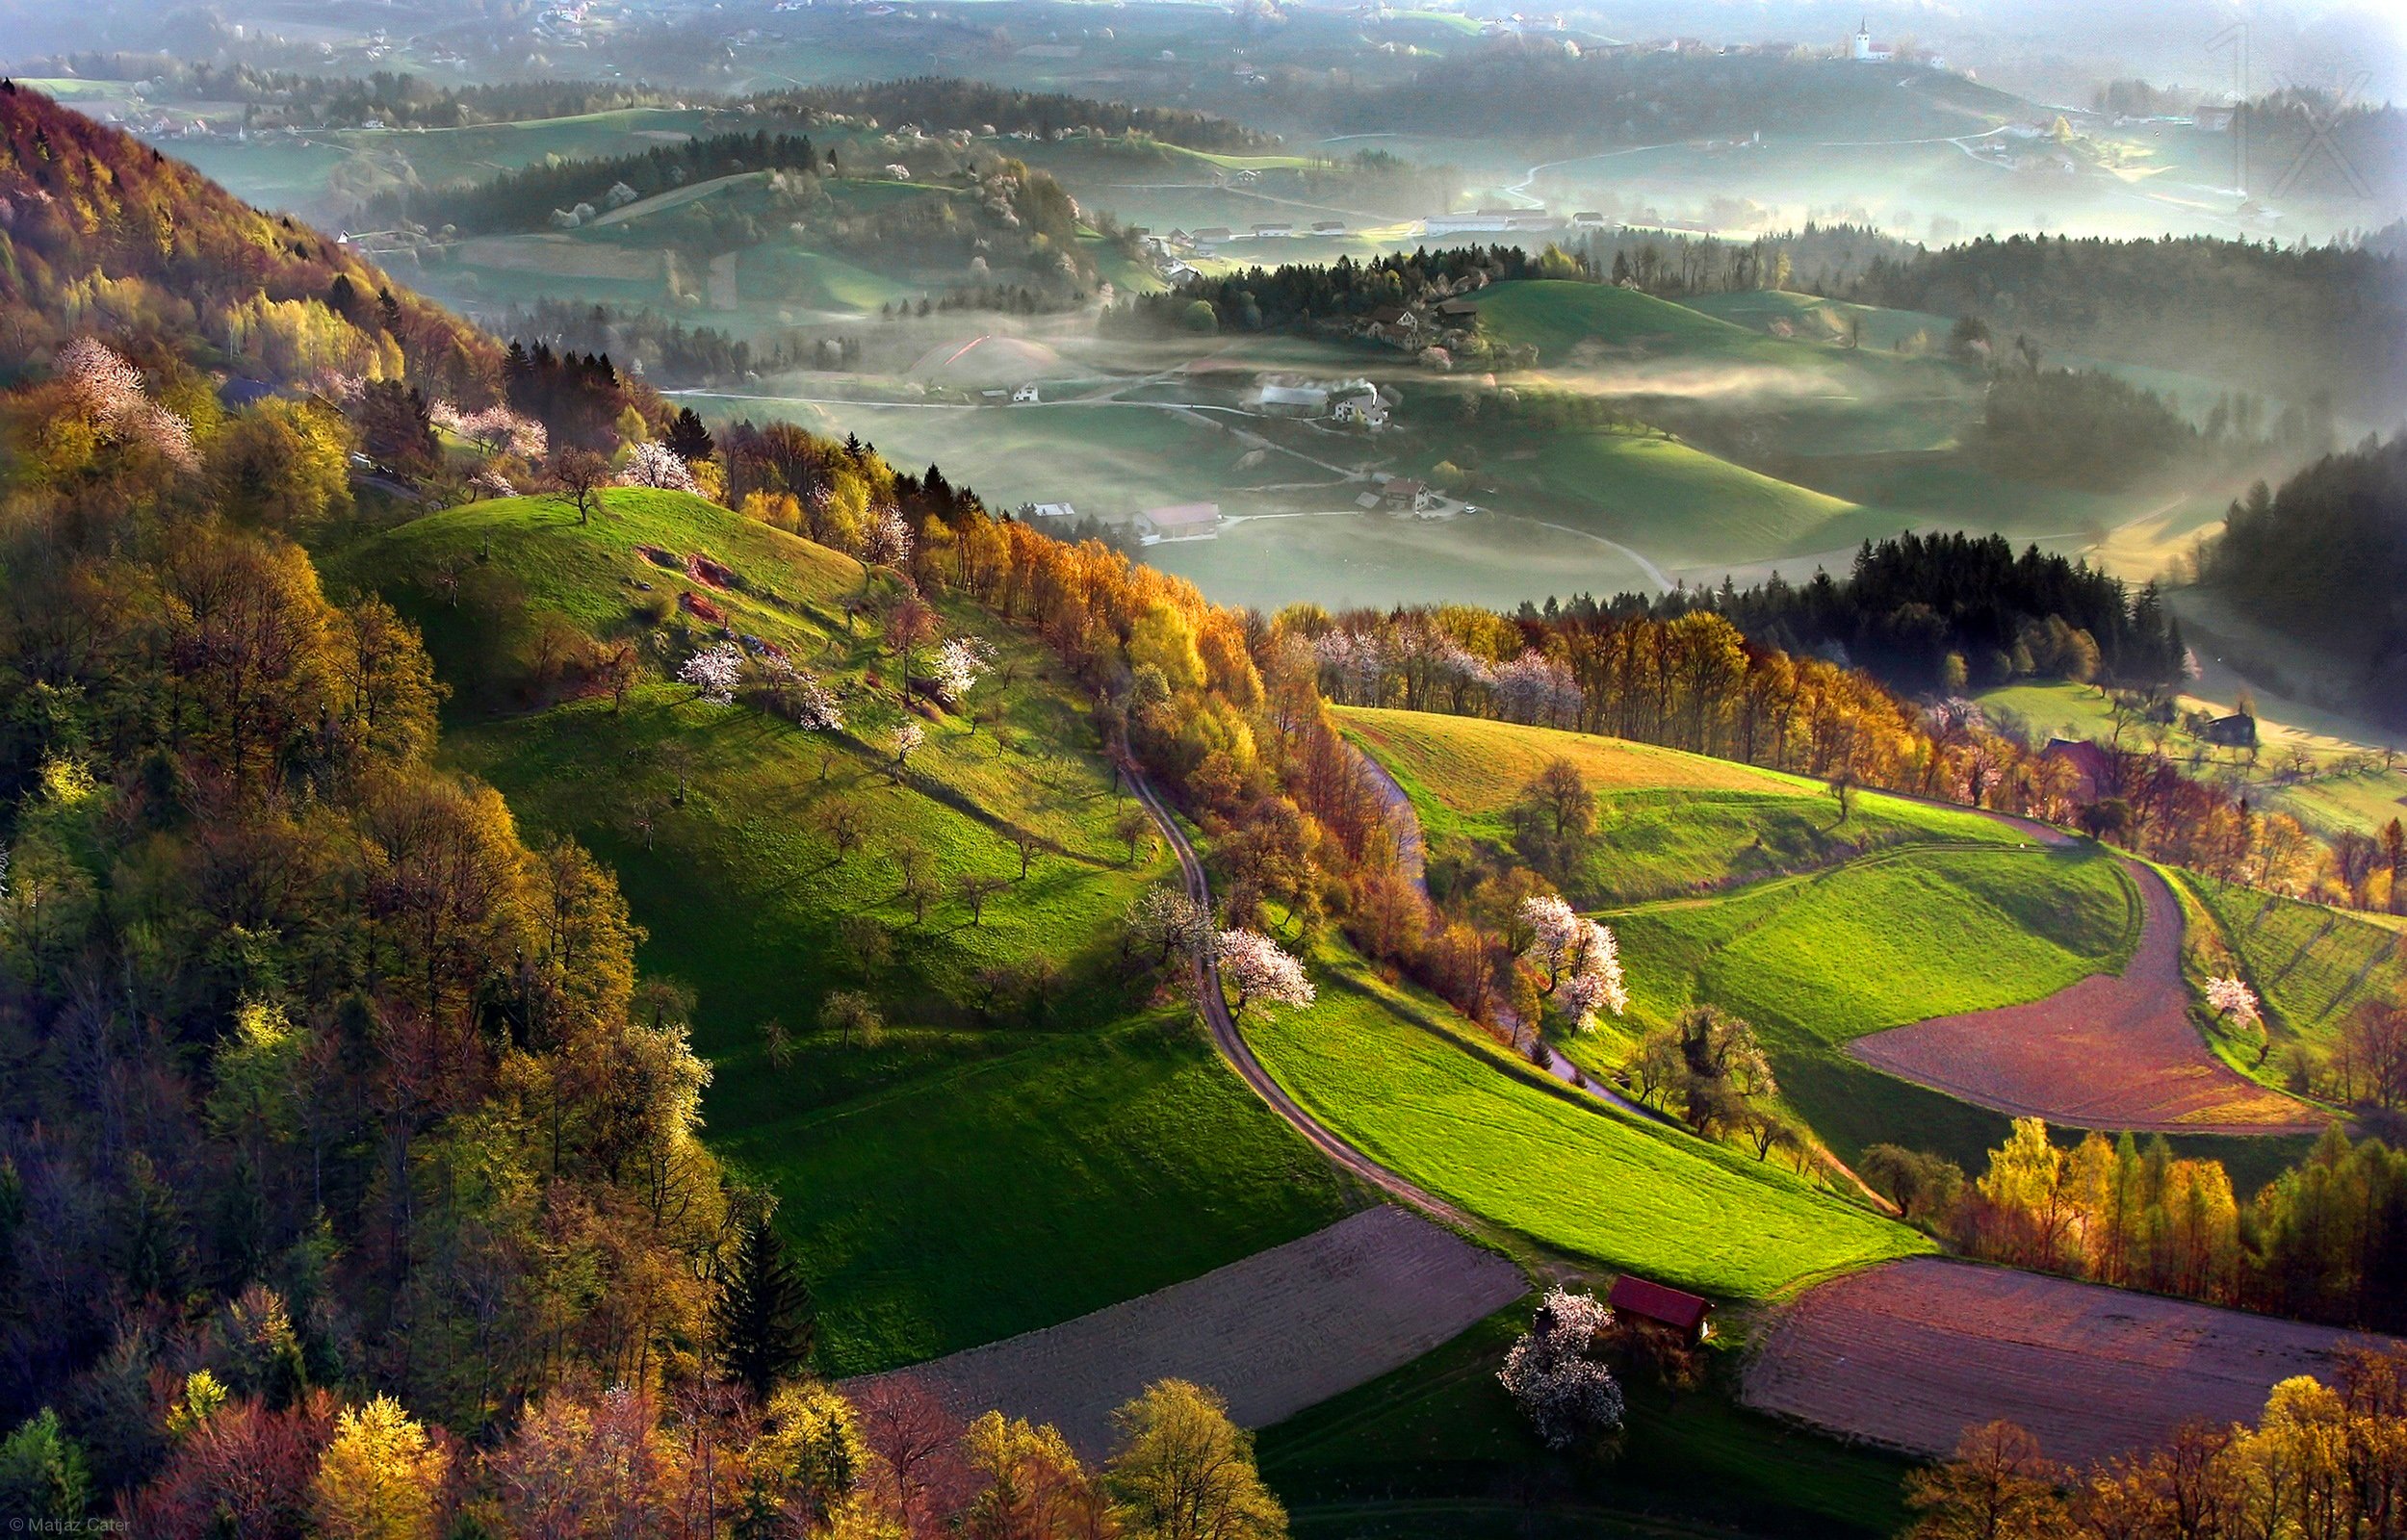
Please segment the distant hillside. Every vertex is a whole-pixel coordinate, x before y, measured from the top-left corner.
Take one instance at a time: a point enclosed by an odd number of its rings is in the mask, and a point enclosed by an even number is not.
[[[1229,119],[1200,112],[1102,101],[1055,92],[1031,92],[977,81],[927,76],[907,79],[816,87],[755,98],[762,107],[871,118],[889,127],[909,123],[929,131],[958,129],[1032,134],[1046,139],[1060,131],[1086,129],[1112,135],[1141,134],[1193,150],[1225,151],[1258,149],[1278,143],[1277,137],[1255,132]]]
[[[2370,439],[2351,450],[2324,457],[2270,493],[2262,483],[2230,510],[2221,538],[2204,555],[2200,579],[2226,595],[2258,621],[2340,655],[2361,672],[2349,684],[2389,723],[2407,724],[2407,435],[2380,446]]]
[[[430,394],[474,400],[490,397],[501,357],[495,343],[453,316],[390,283],[382,272],[313,228],[250,208],[190,167],[12,81],[0,82],[0,320],[11,343],[0,362],[0,384],[13,383],[78,331],[99,331],[139,362],[176,361],[284,384],[298,383],[324,371],[378,376],[398,363]]]
[[[1314,83],[1320,105],[1293,104],[1346,133],[1395,130],[1554,141],[1574,137],[1615,143],[1653,143],[1709,136],[1799,138],[1844,126],[1851,139],[1976,132],[2031,110],[2021,99],[1948,73],[1906,66],[1869,68],[1825,59],[1794,60],[1772,55],[1693,56],[1631,50],[1581,58],[1510,50],[1444,62],[1399,85],[1326,93]]]
[[[2323,394],[2338,407],[2383,419],[2407,396],[2407,272],[2398,258],[2357,247],[2289,248],[2199,237],[2135,242],[2019,236],[1984,240],[1900,258],[1875,256],[1856,280],[1834,289],[1832,295],[1875,305],[1982,320],[2001,342],[2022,332],[2056,347],[2138,364],[2191,372],[2303,404]]]

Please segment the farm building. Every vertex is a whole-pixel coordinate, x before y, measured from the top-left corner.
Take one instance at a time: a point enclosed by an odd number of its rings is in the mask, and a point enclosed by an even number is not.
[[[1035,383],[1023,383],[1015,389],[1012,395],[1012,401],[1016,403],[1039,403],[1041,399],[1040,387]]]
[[[1193,240],[1200,244],[1214,244],[1227,243],[1232,239],[1231,232],[1228,227],[1200,227],[1194,234]]]
[[[1216,538],[1220,516],[1218,505],[1209,501],[1158,506],[1143,510],[1137,517],[1136,524],[1142,544],[1149,545],[1171,541]]]
[[[1075,517],[1074,505],[1066,502],[1028,503],[1020,511],[1027,518],[1072,520]]]
[[[1606,1302],[1615,1311],[1671,1328],[1694,1345],[1711,1334],[1712,1302],[1700,1296],[1624,1273],[1617,1277]]]
[[[1254,234],[1256,239],[1284,239],[1292,236],[1294,228],[1290,222],[1269,222],[1254,225]]]
[[[1310,232],[1314,237],[1338,237],[1347,234],[1346,227],[1343,221],[1327,220],[1311,223]]]
[[[1604,229],[1607,225],[1607,218],[1601,212],[1590,211],[1580,211],[1573,214],[1570,222],[1572,228],[1586,230]]]
[[[1385,427],[1387,418],[1387,409],[1376,393],[1366,392],[1360,395],[1337,400],[1333,410],[1333,416],[1338,423],[1357,424],[1374,429]]]
[[[1383,500],[1390,509],[1398,511],[1419,511],[1430,499],[1430,491],[1424,482],[1414,478],[1395,477],[1387,481],[1382,489]]]
[[[2259,747],[2260,739],[2257,719],[2244,711],[2209,720],[2198,729],[2198,735],[2206,741],[2216,746],[2253,750]]]
[[[1456,297],[1441,301],[1435,307],[1439,317],[1457,321],[1467,321],[1477,316],[1477,305],[1467,298]]]
[[[1283,415],[1318,415],[1327,409],[1330,393],[1325,387],[1284,383],[1266,383],[1258,391],[1258,404],[1264,411]]]

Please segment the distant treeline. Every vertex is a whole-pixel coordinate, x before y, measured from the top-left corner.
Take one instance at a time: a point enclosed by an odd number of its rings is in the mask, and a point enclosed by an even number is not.
[[[764,346],[712,327],[689,326],[657,312],[544,298],[505,312],[493,324],[500,335],[531,344],[539,343],[560,352],[606,354],[640,371],[655,385],[688,386],[736,383],[755,374],[815,368],[837,368],[858,360],[861,343],[857,337],[807,337],[792,333]]]
[[[250,64],[182,63],[161,54],[120,53],[75,56],[67,62],[75,73],[86,77],[156,81],[151,95],[191,100],[243,102],[252,126],[357,127],[373,120],[394,127],[444,128],[560,117],[606,111],[683,105],[692,98],[638,85],[554,80],[449,87],[409,72],[377,71],[364,77],[326,76],[263,68]]]
[[[570,209],[582,202],[599,206],[613,186],[623,184],[639,197],[654,195],[688,184],[749,171],[794,170],[816,175],[821,161],[808,137],[763,132],[715,135],[621,156],[531,165],[482,183],[383,195],[371,203],[371,215],[433,226],[449,224],[465,233],[539,228],[555,210]]]
[[[1578,254],[1598,272],[1659,296],[1673,297],[1712,293],[1797,289],[1819,293],[1848,282],[1877,257],[1902,261],[1922,250],[1917,244],[1863,225],[1809,223],[1800,230],[1769,234],[1742,243],[1705,235],[1663,234],[1641,229],[1618,229],[1588,235],[1577,246]]]
[[[2229,511],[2222,535],[2202,553],[2200,578],[2259,621],[2349,659],[2361,672],[2355,683],[2361,699],[2391,724],[2407,726],[2407,434],[2382,444],[2370,437],[2350,450],[2326,456],[2295,474],[2275,492],[2260,483]]]
[[[1989,468],[2004,475],[2083,488],[2119,488],[2140,481],[2177,463],[2199,446],[2201,432],[2158,396],[2104,371],[2008,367],[1997,371],[1988,388],[1982,423],[1975,440],[1976,451]]]
[[[2407,395],[2407,267],[2398,258],[2358,246],[2284,247],[2201,237],[2138,241],[2017,236],[2004,240],[1985,238],[1939,250],[1875,256],[1854,279],[1821,290],[1834,298],[1984,321],[2000,336],[2025,332],[2058,348],[2202,374],[2302,402],[2326,390],[2342,402],[2380,409]]]
[[[1137,323],[1165,329],[1189,324],[1188,316],[1198,302],[1210,306],[1222,326],[1236,329],[1282,329],[1326,321],[1356,321],[1379,310],[1423,302],[1441,289],[1449,292],[1474,273],[1485,272],[1490,281],[1537,276],[1541,259],[1516,246],[1494,245],[1391,254],[1361,263],[1347,255],[1331,264],[1290,264],[1269,270],[1256,267],[1217,278],[1205,278],[1175,291],[1135,296],[1121,316]]]
[[[1623,594],[1604,603],[1586,596],[1528,612],[1532,619],[1585,621],[1599,617],[1669,619],[1703,608],[1722,615],[1756,643],[1794,654],[1840,657],[1898,687],[1919,690],[1994,683],[2018,676],[2105,679],[2131,685],[2164,684],[2182,677],[2186,652],[2177,621],[2152,583],[2138,590],[2085,563],[2029,548],[2018,556],[2004,536],[1951,533],[1899,537],[1862,546],[1847,578],[1821,573],[1796,585],[1777,576],[1747,589],[1683,589],[1660,596]],[[1951,657],[1963,667],[1965,678],[1951,678]]]
[[[1058,93],[1037,93],[957,78],[921,76],[890,81],[815,87],[755,97],[762,108],[869,117],[890,128],[909,123],[926,130],[980,130],[990,126],[1001,133],[1027,133],[1048,137],[1057,131],[1090,129],[1112,135],[1142,134],[1185,148],[1221,152],[1264,148],[1278,141],[1226,118],[1188,110],[1130,106]]]

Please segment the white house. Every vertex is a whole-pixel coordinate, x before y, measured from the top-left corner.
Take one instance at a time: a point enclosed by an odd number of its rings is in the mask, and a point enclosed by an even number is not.
[[[1293,224],[1286,222],[1257,223],[1254,228],[1254,234],[1256,239],[1285,239],[1293,235]]]
[[[1057,519],[1069,522],[1076,517],[1074,505],[1064,502],[1029,503],[1022,511],[1030,518]]]
[[[1011,398],[1014,403],[1039,403],[1041,399],[1039,384],[1027,383],[1015,388]]]
[[[1387,418],[1386,406],[1374,392],[1338,400],[1333,410],[1333,419],[1341,424],[1356,424],[1374,430],[1385,427]]]
[[[1150,546],[1160,542],[1216,538],[1220,515],[1218,504],[1209,502],[1194,502],[1160,506],[1144,510],[1137,515],[1136,525],[1142,544]]]

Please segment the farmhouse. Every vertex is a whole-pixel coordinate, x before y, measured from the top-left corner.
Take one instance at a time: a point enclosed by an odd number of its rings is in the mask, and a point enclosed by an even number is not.
[[[1138,513],[1136,524],[1142,544],[1150,546],[1160,542],[1216,538],[1220,514],[1218,505],[1209,501],[1157,506]]]
[[[1035,383],[1023,383],[1015,389],[1011,397],[1013,403],[1039,403],[1041,399],[1040,387]]]
[[[1254,227],[1254,234],[1256,239],[1284,239],[1292,236],[1294,226],[1288,222],[1256,223]]]
[[[1671,1328],[1693,1345],[1710,1336],[1712,1303],[1703,1297],[1624,1273],[1617,1278],[1606,1301],[1615,1311]]]
[[[1198,244],[1226,244],[1233,238],[1229,227],[1200,227],[1194,234],[1193,238]]]
[[[1024,505],[1022,511],[1024,516],[1034,518],[1059,519],[1067,522],[1075,518],[1074,506],[1065,502],[1045,502]]]
[[[1441,301],[1436,307],[1436,313],[1441,317],[1457,321],[1467,321],[1477,316],[1477,305],[1467,298],[1456,297]]]
[[[1384,484],[1382,493],[1384,500],[1391,510],[1418,512],[1430,501],[1431,493],[1425,483],[1414,478],[1393,477]]]
[[[1606,228],[1607,218],[1601,212],[1590,211],[1582,211],[1573,213],[1570,222],[1572,228],[1583,230],[1593,230]]]
[[[2260,742],[2257,719],[2244,711],[2206,721],[2198,730],[2198,735],[2209,743],[2221,747],[2256,750]]]
[[[1284,383],[1266,383],[1258,391],[1258,403],[1264,411],[1281,415],[1297,416],[1302,415],[1316,416],[1327,409],[1330,393],[1325,387]]]
[[[1346,234],[1346,227],[1343,221],[1326,220],[1313,222],[1310,227],[1310,232],[1313,236],[1325,238],[1342,236]]]
[[[1373,391],[1337,400],[1331,415],[1340,424],[1356,424],[1374,429],[1384,427],[1387,420],[1386,406]]]

